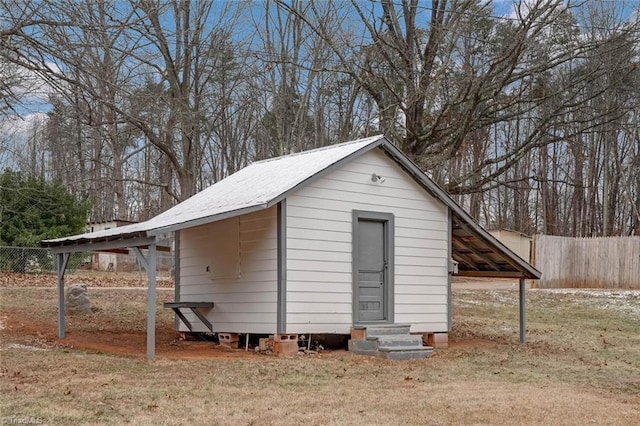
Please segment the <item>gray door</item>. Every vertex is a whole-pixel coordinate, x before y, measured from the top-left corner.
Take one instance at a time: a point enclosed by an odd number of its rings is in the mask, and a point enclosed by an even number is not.
[[[355,322],[383,321],[387,319],[387,313],[385,297],[387,293],[388,279],[388,250],[386,246],[387,242],[385,228],[388,222],[357,218],[357,243],[355,260],[357,264],[355,268],[357,275],[354,289],[356,293]]]

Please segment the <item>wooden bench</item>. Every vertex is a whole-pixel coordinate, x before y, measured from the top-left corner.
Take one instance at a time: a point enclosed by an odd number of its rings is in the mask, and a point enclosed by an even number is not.
[[[213,328],[210,322],[203,314],[199,309],[210,309],[214,307],[214,302],[167,302],[162,305],[166,308],[171,308],[182,322],[186,325],[189,331],[193,331],[192,329],[192,325],[183,314],[180,309],[185,308],[189,308],[208,329],[213,333]]]

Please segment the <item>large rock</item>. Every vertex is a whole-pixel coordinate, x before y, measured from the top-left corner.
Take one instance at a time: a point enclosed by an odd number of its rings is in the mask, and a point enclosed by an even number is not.
[[[83,283],[79,283],[73,285],[68,288],[66,295],[66,309],[71,312],[76,313],[91,313],[91,303],[87,293],[87,285]]]

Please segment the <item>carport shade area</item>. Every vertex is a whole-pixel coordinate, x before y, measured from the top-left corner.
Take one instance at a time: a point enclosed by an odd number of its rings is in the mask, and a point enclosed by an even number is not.
[[[539,279],[541,275],[539,271],[516,255],[499,241],[491,236],[473,221],[468,221],[469,217],[465,212],[461,214],[453,212],[451,219],[451,250],[452,258],[458,262],[458,272],[454,275],[483,278],[519,278],[519,334],[521,343],[526,343],[526,294],[525,279]]]
[[[481,232],[478,225],[453,212],[451,221],[452,247],[452,256],[458,263],[458,271],[456,275],[471,277],[539,279],[541,274],[528,263],[518,257],[495,238],[488,238],[485,232]]]
[[[155,359],[155,337],[156,289],[156,279],[157,251],[169,251],[169,246],[158,243],[157,236],[147,236],[145,232],[134,232],[110,236],[90,238],[82,238],[58,241],[46,241],[41,244],[50,248],[56,257],[58,289],[58,334],[60,338],[64,338],[66,333],[65,327],[64,278],[70,254],[81,252],[95,252],[128,253],[129,249],[135,253],[141,265],[147,272],[147,358]],[[145,254],[142,250],[146,250]]]

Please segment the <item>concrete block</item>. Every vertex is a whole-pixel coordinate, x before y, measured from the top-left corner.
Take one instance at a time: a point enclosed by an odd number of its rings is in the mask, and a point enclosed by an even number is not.
[[[278,341],[274,341],[274,352],[279,356],[294,356],[298,354],[298,349],[297,338],[296,340]]]
[[[352,326],[351,331],[351,340],[365,340],[366,336],[366,329],[361,327],[362,328],[353,328]]]
[[[274,342],[280,342],[293,341],[297,343],[298,339],[298,335],[297,334],[287,333],[279,333],[274,336]]]
[[[268,338],[260,338],[259,341],[259,350],[262,351],[273,350],[274,345],[274,341],[272,337]]]
[[[448,348],[448,333],[423,333],[423,342],[428,346],[436,348]]]
[[[238,345],[239,337],[237,333],[218,333],[218,337],[220,345],[223,346],[231,348],[238,348]]]

